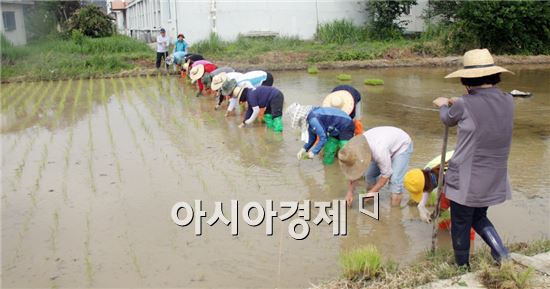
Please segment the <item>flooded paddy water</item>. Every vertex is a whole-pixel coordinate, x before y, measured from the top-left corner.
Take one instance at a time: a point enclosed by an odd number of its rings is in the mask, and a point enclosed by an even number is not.
[[[420,222],[416,207],[390,208],[388,191],[381,192],[380,220],[376,221],[358,212],[356,203],[347,213],[347,237],[334,237],[331,224],[311,225],[310,235],[302,241],[292,240],[287,231],[288,223],[275,220],[273,236],[265,236],[265,223],[257,227],[240,224],[238,236],[232,236],[230,228],[218,223],[209,227],[203,219],[203,236],[195,236],[193,226],[179,227],[170,219],[170,211],[175,202],[201,199],[209,215],[216,200],[228,205],[231,199],[238,199],[242,205],[250,201],[325,201],[344,198],[346,183],[337,165],[324,167],[319,160],[297,162],[295,156],[301,145],[298,132],[292,131],[286,122],[284,134],[275,134],[258,125],[244,129],[237,128],[240,117],[225,118],[222,111],[214,111],[214,98],[196,97],[191,87],[174,76],[3,84],[1,89],[2,119],[2,283],[7,287],[305,287],[339,275],[338,259],[341,252],[368,244],[376,245],[385,258],[404,263],[411,262],[429,248],[432,225]],[[513,200],[490,209],[489,213],[503,238],[510,241],[525,241],[550,236],[550,181],[548,177],[550,156],[550,66],[510,66],[516,76],[504,75],[501,88],[529,91],[535,95],[529,99],[516,99],[515,129],[510,160]],[[460,96],[464,91],[457,81],[442,80],[450,69],[400,68],[345,71],[354,77],[349,83],[359,88],[363,96],[363,123],[368,127],[387,125],[401,127],[411,135],[415,144],[410,166],[422,166],[441,151],[443,128],[430,102],[437,96]],[[302,72],[275,72],[275,86],[283,91],[287,105],[294,101],[317,105],[333,87],[341,83],[335,77],[343,71],[322,71],[316,76]],[[367,87],[361,83],[366,78],[385,79],[385,86]],[[451,246],[448,232],[440,232],[439,246]],[[449,142],[451,149],[456,141],[453,128]]]

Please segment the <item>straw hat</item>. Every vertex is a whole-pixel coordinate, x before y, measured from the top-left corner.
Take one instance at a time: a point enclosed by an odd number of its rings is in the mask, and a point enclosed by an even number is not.
[[[232,80],[225,81],[222,85],[221,89],[222,93],[222,95],[226,96],[231,95],[234,90],[237,86],[237,83],[235,79],[230,79]]]
[[[189,58],[183,65],[183,67],[182,65],[183,70],[188,71],[190,61]]]
[[[194,66],[191,70],[189,74],[190,78],[192,81],[192,83],[194,83],[198,80],[201,79],[204,74],[205,70],[203,65],[201,64]]]
[[[421,169],[410,169],[406,174],[404,178],[404,183],[403,181],[404,186],[409,193],[411,199],[418,203],[421,201],[422,195],[424,189],[425,183],[425,179],[424,174]]]
[[[340,150],[338,154],[339,164],[342,172],[348,180],[352,180],[353,181],[359,179],[366,171],[371,161],[371,153],[369,145],[366,138],[363,134],[355,136]]]
[[[240,98],[245,88],[246,87],[242,87],[238,86],[234,88],[232,93],[233,97],[238,98],[240,102]]]
[[[223,84],[228,78],[226,73],[224,72],[221,73],[217,75],[212,78],[211,89],[215,91],[221,89]]]
[[[331,93],[325,97],[322,103],[322,107],[334,107],[340,109],[348,114],[348,115],[352,113],[354,106],[354,101],[353,97],[349,92],[344,90],[339,90],[341,91],[336,91]]]
[[[504,72],[513,73],[508,70],[504,68],[495,65],[493,58],[488,49],[475,49],[467,51],[464,55],[463,60],[463,68],[445,76],[445,78],[477,78]]]

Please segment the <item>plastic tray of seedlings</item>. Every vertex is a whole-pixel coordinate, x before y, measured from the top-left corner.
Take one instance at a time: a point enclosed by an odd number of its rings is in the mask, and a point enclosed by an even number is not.
[[[337,76],[337,78],[338,80],[343,81],[348,81],[352,79],[351,75],[343,73],[342,73]]]
[[[307,71],[309,75],[310,74],[317,74],[319,71],[317,67],[318,66],[313,65],[313,66],[308,67]]]
[[[384,81],[381,79],[365,79],[364,82],[365,85],[369,85],[373,86],[384,85]]]

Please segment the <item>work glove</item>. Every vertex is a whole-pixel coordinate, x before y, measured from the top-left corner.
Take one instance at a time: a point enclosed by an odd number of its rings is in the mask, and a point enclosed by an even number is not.
[[[306,152],[307,151],[303,148],[301,148],[299,152],[297,154],[297,159],[300,160],[301,160]]]
[[[307,158],[312,159],[316,156],[315,155],[312,151],[309,151],[307,154]]]
[[[216,110],[217,110],[222,106],[220,104],[216,104],[215,109]]]
[[[427,223],[430,223],[431,221],[431,212],[423,206],[418,205],[420,206],[416,207],[418,208],[419,214],[421,219]]]

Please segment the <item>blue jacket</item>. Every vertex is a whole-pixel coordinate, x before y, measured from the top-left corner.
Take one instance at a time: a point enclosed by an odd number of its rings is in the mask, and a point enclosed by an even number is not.
[[[308,142],[304,146],[305,151],[309,151],[314,144],[317,136],[319,136],[319,141],[312,152],[316,155],[321,151],[329,137],[334,137],[340,140],[348,140],[352,138],[354,134],[355,126],[353,120],[344,112],[338,108],[326,107],[316,107],[311,110],[307,117],[307,120],[309,125],[308,130],[309,138]]]
[[[176,40],[174,46],[173,54],[174,53],[179,52],[183,52],[187,53],[187,46],[188,46],[185,40],[182,41]]]

